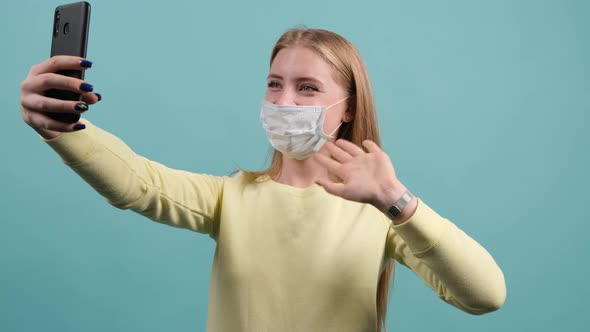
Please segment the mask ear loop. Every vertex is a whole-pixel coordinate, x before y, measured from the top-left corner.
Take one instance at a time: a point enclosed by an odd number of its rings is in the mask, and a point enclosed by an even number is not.
[[[328,137],[332,138],[336,138],[332,135],[342,126],[343,122],[341,121],[339,125],[328,135]],[[346,97],[327,107],[325,110],[327,110],[332,107],[336,105],[349,98],[349,96],[346,96]]]
[[[324,145],[328,138],[334,138],[336,137],[332,136],[340,127],[343,123],[344,122],[340,122],[340,124],[326,137],[322,137],[318,143],[319,144],[316,144],[313,150],[315,152],[319,151],[323,145]]]
[[[325,108],[327,109],[325,110],[327,110],[332,107],[336,105],[349,98],[349,96],[346,96],[346,97],[329,106]]]
[[[342,126],[343,122],[341,121],[339,125],[327,136],[331,138],[336,138],[333,135],[334,133],[338,131],[338,129]]]
[[[342,99],[331,105],[325,108],[326,111],[332,107],[336,105],[349,98],[349,96],[347,96]],[[339,125],[328,135],[327,136],[331,138],[335,138],[333,135],[341,126],[343,124],[342,120]]]

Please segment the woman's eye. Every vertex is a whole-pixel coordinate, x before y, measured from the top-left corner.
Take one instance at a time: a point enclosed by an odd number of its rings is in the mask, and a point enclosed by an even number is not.
[[[279,83],[275,81],[270,81],[272,82],[268,82],[267,86],[269,87],[267,88],[275,89],[280,88],[280,84]]]
[[[316,92],[319,90],[315,87],[310,85],[304,85],[299,89],[304,92]]]

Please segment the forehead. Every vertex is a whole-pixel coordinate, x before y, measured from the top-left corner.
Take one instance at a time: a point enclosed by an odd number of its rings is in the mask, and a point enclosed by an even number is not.
[[[326,62],[323,58],[311,49],[299,46],[300,47],[291,47],[282,49],[275,57],[271,65],[270,74],[273,75],[273,74],[282,76],[286,79],[300,77],[313,77],[322,81],[328,81],[333,80],[334,70],[330,64]]]

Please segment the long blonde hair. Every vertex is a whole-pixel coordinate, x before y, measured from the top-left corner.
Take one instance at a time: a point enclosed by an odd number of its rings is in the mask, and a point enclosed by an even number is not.
[[[320,29],[295,28],[287,31],[278,40],[272,51],[270,60],[271,64],[281,49],[298,46],[309,48],[319,55],[334,68],[336,80],[345,87],[348,94],[348,111],[353,115],[353,120],[342,124],[338,132],[337,138],[342,138],[350,141],[358,146],[362,147],[362,141],[368,139],[381,146],[377,123],[374,102],[366,68],[363,61],[355,47],[348,40],[333,32]],[[378,332],[385,328],[385,320],[387,309],[387,304],[390,282],[394,273],[394,261],[390,259],[379,279],[377,290],[376,299],[378,326]],[[254,172],[245,172],[247,176],[254,178],[265,175],[274,177],[280,173],[282,165],[282,154],[274,149],[270,166],[265,170]]]

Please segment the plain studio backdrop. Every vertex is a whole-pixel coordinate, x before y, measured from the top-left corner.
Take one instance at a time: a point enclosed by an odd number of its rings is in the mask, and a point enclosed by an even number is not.
[[[500,311],[482,316],[471,316],[444,303],[413,273],[399,264],[389,304],[387,327],[396,331],[585,331],[589,322],[587,300],[590,295],[588,225],[590,74],[590,1],[128,1],[93,1],[88,56],[95,63],[85,76],[104,100],[82,116],[118,136],[138,153],[170,167],[226,176],[235,168],[262,169],[270,148],[258,119],[272,45],[285,30],[298,25],[333,30],[353,42],[365,60],[373,86],[384,150],[389,154],[403,183],[443,216],[449,218],[489,250],[505,273],[509,297]],[[53,9],[63,1],[4,1],[0,26],[2,45],[0,87],[1,161],[0,288],[0,331],[203,331],[206,325],[209,277],[215,244],[208,236],[155,223],[132,212],[115,209],[60,161],[59,157],[22,121],[19,111],[20,84],[31,66],[49,57]]]

